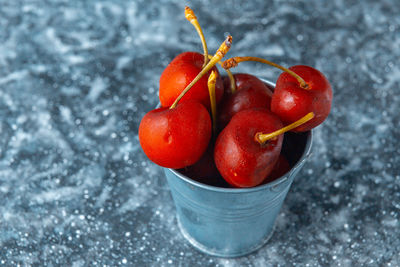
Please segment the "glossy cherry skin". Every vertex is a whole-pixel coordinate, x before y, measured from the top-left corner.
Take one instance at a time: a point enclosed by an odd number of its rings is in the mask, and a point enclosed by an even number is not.
[[[299,82],[292,76],[285,72],[281,74],[278,78],[271,103],[271,109],[284,123],[289,124],[301,118],[310,112],[314,112],[315,116],[312,120],[294,129],[293,131],[298,132],[308,131],[322,123],[330,113],[332,100],[332,89],[330,84],[324,75],[319,71],[311,67],[303,65],[299,65],[288,68],[303,78],[310,88],[306,89],[301,88]]]
[[[221,129],[225,127],[236,113],[243,110],[254,108],[263,108],[270,109],[271,98],[273,93],[266,84],[256,77],[249,74],[240,73],[234,75],[236,87],[236,92],[232,94],[230,90],[230,82],[228,78],[224,78],[224,86],[225,90],[224,97],[222,102],[218,113],[219,121],[219,126]]]
[[[263,184],[265,184],[273,181],[281,177],[288,172],[291,168],[289,163],[286,159],[282,154],[280,154],[278,159],[274,166],[273,170],[271,172],[266,178],[263,182]]]
[[[251,109],[238,112],[220,134],[216,141],[214,153],[214,157],[216,165],[220,173],[227,182],[235,187],[251,187],[259,185],[271,172],[279,156],[282,147],[283,135],[278,136],[276,139],[269,140],[266,144],[262,145],[255,140],[256,133],[271,133],[283,127],[283,125],[279,118],[271,112],[265,109]]]
[[[176,169],[185,167],[193,164],[200,159],[207,148],[211,135],[211,120],[207,109],[201,104],[197,102],[192,102],[179,103],[174,109],[169,109],[165,107],[159,108],[151,111],[146,114],[141,121],[139,128],[139,140],[143,150],[150,160],[163,167]]]
[[[184,52],[173,59],[163,72],[160,78],[159,95],[160,102],[163,107],[169,107],[192,80],[198,75],[202,68],[204,60],[204,55],[196,52]],[[188,100],[193,100],[201,102],[206,107],[210,110],[210,100],[207,82],[210,73],[213,70],[219,73],[216,67],[213,67],[210,71],[199,80],[184,96],[180,101],[180,103],[184,102]],[[216,92],[216,99],[218,103],[223,96],[223,82],[219,75],[218,76],[215,88]]]

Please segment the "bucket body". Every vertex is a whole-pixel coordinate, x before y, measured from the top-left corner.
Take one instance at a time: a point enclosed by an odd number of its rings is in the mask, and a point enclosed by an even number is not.
[[[236,257],[248,254],[256,250],[265,244],[272,235],[275,222],[285,198],[296,175],[303,166],[311,151],[312,137],[312,131],[302,133],[286,133],[283,144],[282,151],[292,167],[285,175],[269,183],[251,188],[226,188],[207,185],[194,180],[177,170],[164,168],[165,173],[176,208],[179,227],[185,238],[198,249],[208,254],[223,257]],[[267,85],[273,88],[274,84],[264,80]]]

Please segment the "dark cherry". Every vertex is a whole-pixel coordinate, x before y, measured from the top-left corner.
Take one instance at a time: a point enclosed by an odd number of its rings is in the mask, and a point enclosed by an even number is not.
[[[237,89],[233,94],[230,90],[230,82],[228,78],[224,77],[224,86],[225,90],[224,97],[221,103],[218,114],[219,122],[219,128],[222,129],[226,126],[234,115],[240,111],[253,108],[263,108],[270,109],[271,98],[273,93],[266,84],[256,77],[252,75],[243,73],[234,74],[235,83]]]
[[[200,159],[199,161],[192,165],[179,170],[184,174],[194,180],[205,184],[222,187],[230,187],[222,177],[217,168],[215,164],[214,157],[214,142],[210,141],[210,143],[206,151]]]
[[[289,163],[285,157],[281,154],[280,154],[278,159],[273,169],[263,182],[263,184],[265,184],[273,181],[281,177],[288,172],[291,168],[291,167]]]

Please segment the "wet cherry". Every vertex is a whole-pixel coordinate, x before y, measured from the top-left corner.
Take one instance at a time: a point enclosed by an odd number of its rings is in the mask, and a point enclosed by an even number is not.
[[[312,112],[303,117],[299,120],[289,125],[282,128],[283,125],[278,116],[267,110],[258,108],[241,111],[234,115],[230,122],[220,134],[217,139],[214,152],[214,157],[217,168],[225,180],[230,184],[237,187],[252,187],[261,183],[272,171],[281,151],[283,137],[283,133],[291,130],[311,120],[314,116]]]
[[[139,128],[139,140],[143,150],[150,160],[159,165],[164,167],[178,169],[191,165],[198,161],[207,148],[211,135],[211,120],[207,110],[201,103],[188,101],[178,104],[175,108],[171,109],[164,107],[153,110],[147,113],[141,121]]]
[[[285,72],[279,76],[271,103],[271,110],[281,118],[286,123],[290,123],[300,118],[310,112],[314,112],[315,118],[293,130],[294,131],[307,131],[319,125],[326,119],[330,112],[332,100],[332,89],[330,84],[324,75],[319,71],[311,67],[303,65],[299,65],[288,68],[303,78],[307,85],[304,89],[293,76]]]
[[[251,187],[260,184],[272,170],[280,154],[283,138],[283,134],[274,139],[264,144],[260,144],[255,138],[256,134],[260,132],[273,132],[283,127],[283,125],[279,118],[271,112],[265,109],[251,109],[239,112],[233,117],[229,123],[219,135],[215,145],[214,157],[217,168],[225,180],[230,184],[236,187]]]

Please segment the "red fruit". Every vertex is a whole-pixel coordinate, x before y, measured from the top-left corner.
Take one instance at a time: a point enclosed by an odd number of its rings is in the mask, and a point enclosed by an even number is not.
[[[194,164],[185,168],[185,174],[195,180],[202,182],[207,183],[206,181],[214,178],[220,176],[215,164],[213,157],[214,146],[211,141],[206,151],[199,160]]]
[[[214,157],[217,168],[225,180],[230,184],[236,187],[252,187],[261,183],[272,170],[279,156],[282,145],[283,135],[280,135],[275,138],[268,141],[263,145],[256,141],[255,137],[257,133],[271,133],[283,127],[282,123],[278,117],[266,109],[251,109],[239,112],[232,118],[230,122],[220,134],[217,139],[214,152]]]
[[[286,159],[281,153],[273,169],[266,179],[263,182],[263,184],[265,184],[273,181],[281,177],[288,172],[291,168],[289,163]]]
[[[204,55],[194,52],[184,52],[173,59],[163,72],[160,78],[159,95],[160,102],[163,107],[168,107],[172,105],[175,100],[191,81],[198,75],[202,68],[204,61]],[[210,74],[212,70],[216,71],[219,75],[217,68],[213,67],[210,71],[199,80],[183,97],[179,102],[183,102],[189,100],[193,100],[201,102],[205,107],[210,108],[210,100],[207,83]],[[217,103],[222,98],[223,92],[223,84],[222,79],[218,76],[215,89],[216,89],[216,95]]]
[[[270,105],[272,94],[271,90],[267,86],[267,85],[256,77],[252,75],[239,73],[234,75],[236,87],[237,87],[236,92],[232,94],[230,91],[230,84],[229,79],[224,80],[225,92],[225,96],[221,104],[219,111],[219,124],[221,129],[225,127],[236,113],[243,110],[254,108],[263,108],[270,109]]]
[[[193,165],[187,167],[181,170],[184,174],[194,180],[205,184],[223,187],[229,187],[229,186],[222,177],[216,167],[214,159],[214,144],[211,140],[206,152],[202,156],[199,161],[198,161]]]
[[[297,120],[310,112],[314,112],[315,116],[312,120],[292,130],[298,132],[310,130],[323,122],[330,112],[332,100],[332,91],[331,86],[325,76],[319,71],[311,67],[302,65],[299,65],[288,68],[300,76],[308,84],[308,89],[302,88],[297,79],[285,72],[281,74],[278,78],[271,103],[271,110],[284,122],[288,124]]]
[[[143,150],[150,160],[159,165],[164,167],[177,169],[191,165],[198,161],[207,148],[211,135],[211,120],[207,109],[201,104],[197,102],[186,102],[178,104],[175,108],[171,109],[164,107],[153,110],[147,113],[143,118],[139,127],[139,140]]]

